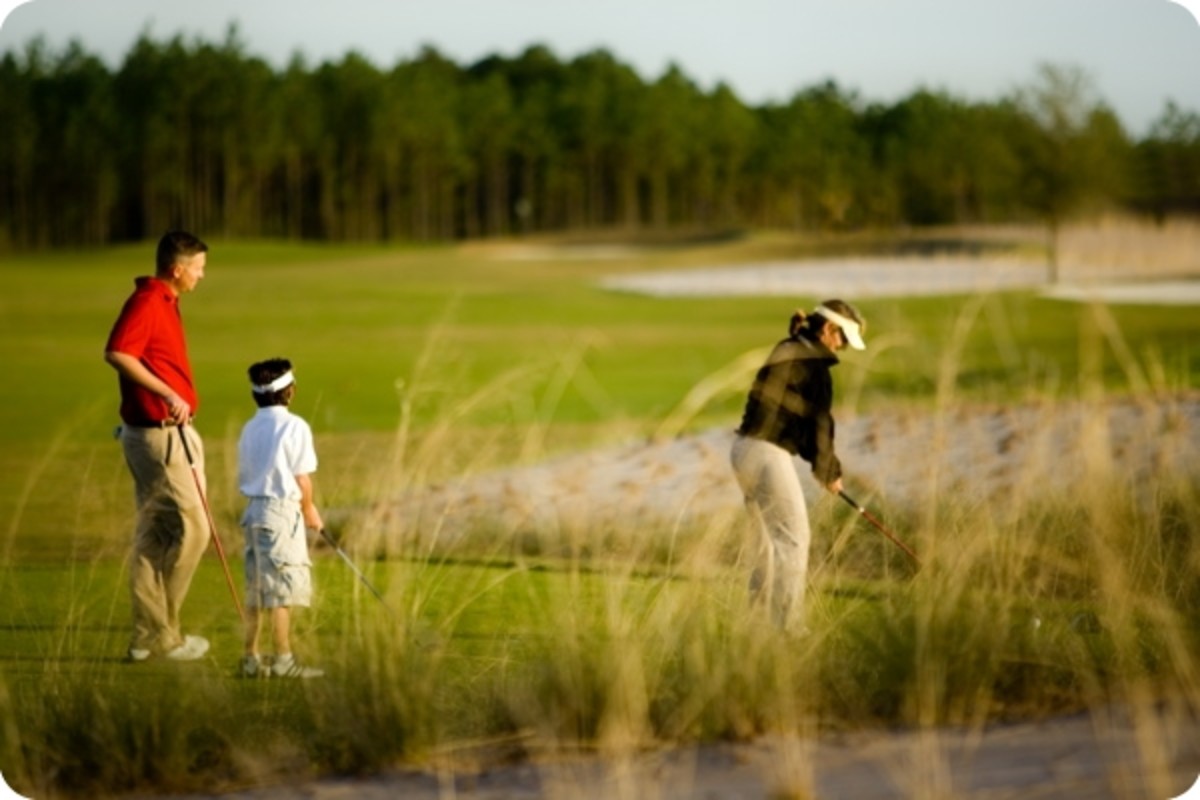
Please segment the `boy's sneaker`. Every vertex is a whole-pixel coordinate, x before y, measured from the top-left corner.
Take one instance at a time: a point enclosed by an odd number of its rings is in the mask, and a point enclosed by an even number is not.
[[[304,666],[298,663],[292,653],[282,656],[276,656],[270,669],[271,675],[275,677],[304,678],[312,678],[324,676],[324,671],[318,668]]]
[[[252,678],[266,677],[268,671],[262,667],[259,657],[256,655],[246,655],[241,659],[239,673],[241,677]]]
[[[151,657],[151,652],[149,649],[133,647],[131,646],[127,652],[127,660],[134,663],[146,661]]]
[[[176,661],[189,661],[201,659],[209,649],[209,642],[201,636],[186,635],[183,643],[166,653],[165,658]]]

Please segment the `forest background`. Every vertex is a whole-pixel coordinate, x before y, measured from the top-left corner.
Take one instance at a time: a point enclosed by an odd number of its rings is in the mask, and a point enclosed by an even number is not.
[[[114,71],[76,42],[57,54],[39,40],[0,61],[0,252],[139,241],[185,221],[208,236],[330,241],[436,241],[563,231],[772,228],[815,232],[948,224],[1046,223],[1052,230],[1069,215],[1118,211],[1165,217],[1200,212],[1200,114],[1168,102],[1146,136],[1135,140],[1078,67],[1044,64],[1025,86],[993,101],[967,101],[939,91],[918,90],[894,104],[871,103],[830,81],[798,92],[788,102],[746,105],[726,83],[705,92],[677,66],[650,81],[603,49],[562,61],[546,46],[531,46],[515,57],[491,56],[464,67],[430,47],[383,70],[356,53],[311,67],[300,55],[280,70],[248,52],[233,26],[222,43],[142,36]]]

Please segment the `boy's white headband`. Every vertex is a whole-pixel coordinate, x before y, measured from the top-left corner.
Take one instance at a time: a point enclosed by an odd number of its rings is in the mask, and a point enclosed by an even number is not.
[[[294,376],[292,372],[288,371],[271,382],[267,384],[252,384],[252,391],[257,394],[266,394],[279,391],[294,383]]]
[[[854,350],[865,350],[865,345],[861,333],[861,326],[856,322],[830,309],[826,306],[822,305],[816,308],[815,313],[838,326],[845,335],[847,342]]]

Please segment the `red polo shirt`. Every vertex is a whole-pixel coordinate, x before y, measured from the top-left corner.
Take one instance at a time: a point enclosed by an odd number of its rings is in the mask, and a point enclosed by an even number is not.
[[[156,376],[162,380],[190,405],[193,414],[198,410],[198,399],[188,357],[185,337],[178,305],[178,298],[168,285],[154,277],[140,277],[135,280],[136,290],[126,302],[110,334],[105,352],[120,352],[137,358]],[[121,376],[119,380],[121,399],[120,413],[123,421],[132,425],[157,423],[170,417],[168,406],[162,398]]]

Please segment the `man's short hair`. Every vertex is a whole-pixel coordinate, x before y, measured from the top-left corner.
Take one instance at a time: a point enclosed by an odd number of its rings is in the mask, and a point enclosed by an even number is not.
[[[156,270],[159,275],[166,273],[182,258],[188,258],[208,251],[208,245],[195,236],[186,231],[169,231],[162,236],[158,244],[156,258]]]

